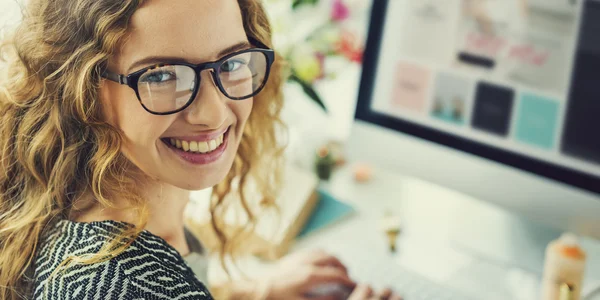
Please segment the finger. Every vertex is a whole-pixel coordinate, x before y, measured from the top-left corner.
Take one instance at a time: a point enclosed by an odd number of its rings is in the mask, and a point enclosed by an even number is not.
[[[339,298],[340,297],[333,295],[329,295],[331,296],[324,296],[314,297],[306,298],[304,299],[311,300],[338,300]]]
[[[348,299],[349,300],[366,300],[370,298],[372,296],[373,292],[370,286],[366,285],[358,285],[354,290]]]
[[[356,285],[356,283],[350,279],[346,273],[341,270],[337,268],[331,267],[314,267],[311,268],[303,286],[305,288],[311,288],[317,285],[327,283],[335,283],[343,285],[350,288],[354,288]]]
[[[396,294],[394,294],[390,296],[389,300],[403,300],[404,298]]]
[[[390,298],[392,295],[392,291],[388,288],[386,288],[377,295],[379,295],[379,299],[386,300],[390,299]]]
[[[312,250],[300,252],[296,255],[296,257],[304,262],[309,263],[311,263],[315,257],[321,257],[327,255],[326,251],[322,249],[314,249],[316,250]]]
[[[324,250],[322,249],[318,249],[320,250],[316,250],[306,253],[308,254],[304,257],[306,262],[310,264],[311,263],[312,263],[326,259],[326,258],[332,256]]]
[[[317,252],[314,256],[310,258],[310,262],[309,263],[314,265],[321,266],[330,266],[338,268],[342,270],[346,273],[348,272],[346,266],[337,258],[324,252]]]

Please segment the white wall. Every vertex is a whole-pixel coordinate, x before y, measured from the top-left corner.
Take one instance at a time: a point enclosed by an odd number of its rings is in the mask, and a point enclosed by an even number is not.
[[[20,19],[21,15],[20,3],[25,2],[22,0],[0,0],[0,28],[4,29],[8,25],[13,25],[17,23]]]

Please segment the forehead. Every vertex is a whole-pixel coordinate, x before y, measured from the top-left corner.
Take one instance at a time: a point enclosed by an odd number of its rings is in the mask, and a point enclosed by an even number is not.
[[[150,56],[159,56],[178,57],[191,62],[200,62],[217,59],[217,54],[222,50],[236,44],[247,40],[243,25],[240,9],[236,0],[150,0],[145,2],[134,14],[130,23],[128,37],[118,53],[117,63],[122,71],[137,60]]]

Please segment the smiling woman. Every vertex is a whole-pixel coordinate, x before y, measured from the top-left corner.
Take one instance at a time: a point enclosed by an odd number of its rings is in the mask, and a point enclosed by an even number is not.
[[[0,50],[3,61],[0,83],[0,272],[0,300],[35,299],[147,299],[213,299],[201,278],[207,278],[201,271],[194,271],[190,262],[203,253],[200,244],[184,227],[184,212],[191,191],[214,187],[210,208],[214,230],[221,243],[221,259],[244,247],[244,240],[222,228],[227,199],[237,199],[246,210],[249,230],[254,227],[254,218],[244,192],[249,185],[264,197],[259,204],[272,206],[279,185],[280,163],[283,150],[276,138],[282,127],[279,117],[282,106],[282,62],[271,48],[270,26],[259,0],[29,0],[20,26]],[[212,289],[223,293],[223,299],[305,299],[320,286],[333,284],[346,291],[355,287],[343,263],[322,251],[284,258],[270,274]],[[389,290],[375,296],[367,286],[361,286],[354,291],[351,299],[394,299]],[[331,299],[330,294],[312,300]]]
[[[235,177],[243,185],[250,180],[260,185],[264,197],[273,198],[277,188],[281,150],[275,139],[281,105],[281,63],[270,48],[270,29],[263,9],[257,0],[174,0],[33,0],[28,2],[21,24],[2,49],[5,72],[0,83],[0,244],[0,299],[140,299],[210,299],[210,294],[182,259],[190,251],[183,225],[183,210],[189,198],[189,191],[217,186],[211,208],[224,253],[230,252],[235,244],[219,227],[221,204],[227,193],[237,192],[229,186]]]

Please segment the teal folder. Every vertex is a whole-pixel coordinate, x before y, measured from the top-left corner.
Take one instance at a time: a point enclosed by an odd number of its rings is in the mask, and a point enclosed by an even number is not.
[[[316,231],[332,224],[350,215],[355,211],[353,207],[347,204],[337,200],[329,194],[321,190],[318,191],[319,198],[318,202],[311,216],[297,237],[300,238],[312,232]]]

